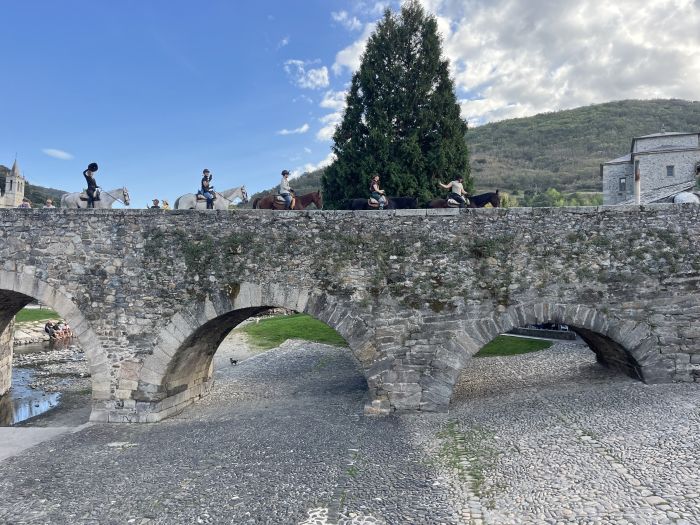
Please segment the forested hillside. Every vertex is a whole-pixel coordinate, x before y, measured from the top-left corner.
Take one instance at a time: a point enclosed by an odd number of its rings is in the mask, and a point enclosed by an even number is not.
[[[33,207],[39,207],[44,204],[47,198],[51,198],[56,206],[60,206],[60,200],[62,195],[66,192],[50,188],[46,188],[33,185],[27,182],[25,189],[25,195],[31,202]],[[5,176],[10,173],[10,169],[0,164],[0,187],[4,192],[5,184]]]
[[[599,177],[600,164],[629,152],[632,138],[661,131],[662,127],[667,131],[700,131],[700,103],[680,100],[626,100],[537,115],[532,117],[508,120],[469,129],[467,136],[475,191],[492,191],[497,188],[515,195],[519,204],[537,206],[571,204],[595,204],[600,200],[601,182]],[[303,193],[320,188],[321,170],[296,178],[292,184]]]
[[[549,188],[554,188],[561,192],[586,191],[601,192],[600,163],[629,153],[632,138],[661,131],[662,127],[667,131],[700,131],[700,103],[680,100],[626,100],[537,115],[532,117],[507,120],[470,129],[467,136],[471,157],[472,174],[476,188],[480,190],[499,188],[509,191],[524,191],[543,192]]]

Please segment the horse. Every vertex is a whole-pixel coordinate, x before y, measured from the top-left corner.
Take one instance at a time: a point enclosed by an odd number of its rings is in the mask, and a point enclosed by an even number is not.
[[[498,188],[495,192],[490,192],[468,197],[468,204],[464,207],[471,208],[482,208],[486,206],[486,204],[491,204],[492,207],[496,208],[500,207],[500,196]],[[443,198],[431,200],[428,204],[428,208],[451,208],[453,207],[448,205],[448,200]]]
[[[417,199],[414,197],[390,197],[389,200],[392,205],[392,209],[417,209]]]
[[[94,201],[94,209],[107,209],[111,208],[114,202],[120,202],[127,206],[131,203],[128,191],[126,187],[109,190],[100,190],[100,200]],[[80,198],[85,192],[65,193],[61,198],[61,208],[87,208],[87,201]]]
[[[323,199],[320,191],[317,191],[302,195],[295,196],[292,210],[303,210],[313,202],[318,209],[323,209]],[[262,197],[258,197],[253,200],[253,209],[267,209],[284,210],[284,203],[276,202],[277,195],[273,194],[269,194]]]
[[[244,185],[219,192],[213,191],[215,198],[213,205],[213,209],[218,210],[227,210],[229,206],[237,198],[241,199],[243,203],[248,202],[248,195]],[[189,193],[177,198],[174,204],[174,209],[189,209],[206,210],[206,199],[197,199],[197,195]]]
[[[367,198],[354,198],[352,199],[348,199],[345,203],[343,209],[352,210],[378,210],[378,207],[370,207]],[[391,198],[388,198],[384,209],[394,209],[394,205]]]

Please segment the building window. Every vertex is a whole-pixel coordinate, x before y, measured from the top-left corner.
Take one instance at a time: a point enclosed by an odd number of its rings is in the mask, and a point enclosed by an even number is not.
[[[9,190],[7,191],[12,192],[13,182],[11,179],[9,182]]]
[[[619,182],[619,192],[624,193],[626,192],[626,177],[620,177]]]
[[[666,168],[668,177],[673,177],[675,174],[675,170],[674,166],[667,166]]]

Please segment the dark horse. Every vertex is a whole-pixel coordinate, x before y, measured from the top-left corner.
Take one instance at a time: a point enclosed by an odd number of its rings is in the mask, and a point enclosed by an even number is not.
[[[318,210],[323,208],[323,200],[320,190],[303,195],[295,196],[293,210],[303,210],[313,202]],[[254,199],[253,204],[253,209],[271,209],[284,210],[284,203],[277,203],[275,200],[277,195],[273,194],[271,194]]]
[[[387,204],[384,209],[412,209],[417,208],[417,199],[413,197],[389,197]],[[353,210],[377,210],[378,208],[368,206],[368,199],[364,198],[355,198],[353,199],[348,199],[345,204],[344,209]]]
[[[469,204],[466,206],[469,208],[482,208],[488,204],[495,208],[500,207],[500,196],[498,188],[496,191],[468,197]],[[447,199],[434,199],[428,203],[428,208],[448,208]]]

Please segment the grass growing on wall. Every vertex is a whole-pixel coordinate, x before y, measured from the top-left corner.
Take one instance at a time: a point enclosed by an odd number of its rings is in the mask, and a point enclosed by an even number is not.
[[[549,348],[554,344],[550,341],[535,339],[531,339],[502,335],[500,335],[483,347],[474,357],[485,357],[508,356],[533,352]]]
[[[295,314],[287,316],[278,316],[260,320],[258,323],[250,323],[239,329],[247,335],[250,342],[261,349],[270,349],[278,346],[288,339],[298,339],[341,346],[347,345],[344,339],[335,331],[324,323],[304,314]]]
[[[16,322],[20,323],[23,322],[29,322],[46,320],[53,319],[61,319],[58,313],[50,309],[45,309],[41,308],[37,309],[33,309],[23,308],[16,316]]]

